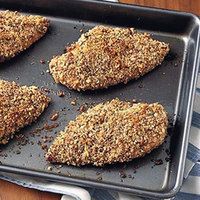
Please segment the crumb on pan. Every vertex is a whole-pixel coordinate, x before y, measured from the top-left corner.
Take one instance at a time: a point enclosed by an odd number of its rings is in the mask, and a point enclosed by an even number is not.
[[[52,59],[49,65],[50,71],[56,83],[60,83],[70,88],[78,91],[91,89],[91,90],[103,88],[123,82],[126,83],[132,79],[136,79],[141,76],[152,70],[164,60],[164,58],[169,51],[169,45],[151,38],[148,33],[138,33],[132,28],[115,28],[103,26],[97,26],[82,35],[80,38],[75,44],[71,44],[67,49],[67,53]]]
[[[100,166],[117,162],[122,162],[129,161],[135,158],[143,156],[162,144],[167,134],[168,121],[167,114],[162,105],[158,103],[149,104],[145,103],[132,103],[121,101],[118,98],[111,101],[99,104],[83,113],[77,116],[75,120],[69,122],[64,131],[61,131],[52,144],[49,149],[46,157],[50,162],[65,163],[69,165],[81,165],[92,164],[98,166]]]
[[[0,62],[2,62],[13,57],[20,52],[26,49],[43,36],[47,31],[49,24],[49,22],[45,17],[29,15],[24,15],[17,12],[13,12],[8,10],[6,11],[0,11]]]
[[[0,80],[0,144],[6,144],[13,135],[21,128],[31,123],[37,119],[48,105],[51,99],[41,92],[37,87],[33,86],[27,87],[29,86],[20,86],[14,82],[10,82],[2,80]]]

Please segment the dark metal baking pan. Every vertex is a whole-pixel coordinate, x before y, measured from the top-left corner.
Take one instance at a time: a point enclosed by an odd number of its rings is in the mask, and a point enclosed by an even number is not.
[[[11,60],[0,65],[0,79],[13,80],[23,85],[33,85],[49,89],[49,94],[52,98],[52,102],[36,123],[23,129],[19,132],[18,137],[13,139],[8,145],[1,147],[0,158],[1,163],[0,170],[39,177],[53,181],[62,182],[79,185],[98,187],[122,191],[139,195],[163,198],[173,196],[179,189],[182,183],[184,166],[187,148],[195,86],[199,62],[199,19],[192,14],[133,6],[91,1],[41,0],[26,1],[22,0],[0,0],[0,6],[3,10],[8,9],[21,11],[27,13],[44,15],[50,19],[51,24],[47,34],[30,48]],[[99,168],[90,166],[80,167],[64,166],[60,169],[58,165],[49,171],[50,164],[44,160],[44,152],[37,143],[46,135],[55,137],[58,132],[63,129],[65,125],[79,113],[77,110],[79,106],[86,103],[91,104],[109,100],[116,97],[126,101],[134,99],[147,102],[159,102],[163,104],[168,112],[171,122],[171,126],[168,137],[163,145],[145,157],[123,164],[116,164]],[[46,72],[48,68],[48,63],[42,64],[40,60],[50,60],[53,55],[62,54],[66,44],[76,41],[79,37],[81,28],[84,32],[98,24],[103,24],[127,27],[134,27],[141,31],[151,32],[153,37],[170,44],[171,49],[170,53],[162,64],[151,72],[135,81],[131,81],[127,84],[119,84],[108,89],[89,92],[78,92],[72,91],[61,85],[55,84],[50,74]],[[53,111],[59,111],[59,119],[55,122],[60,125],[51,131],[41,130],[39,136],[30,134],[38,128],[43,127],[45,123],[52,124],[50,117]],[[59,90],[65,91],[65,97],[58,97],[55,93]],[[165,160],[167,156],[166,149],[171,151],[171,162]],[[153,160],[162,159],[163,164],[155,166]],[[70,102],[76,98],[78,105],[72,106]],[[25,141],[21,144],[19,139],[23,133]]]

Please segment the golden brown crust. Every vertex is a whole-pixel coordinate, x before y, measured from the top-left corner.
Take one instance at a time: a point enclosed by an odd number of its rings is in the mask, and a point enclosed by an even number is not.
[[[0,144],[6,144],[13,135],[21,128],[31,123],[36,120],[48,105],[50,99],[40,91],[37,87],[33,86],[28,87],[26,86],[20,86],[14,82],[10,82],[2,80],[0,80]]]
[[[64,131],[59,134],[50,147],[46,156],[47,160],[51,162],[65,163],[69,165],[81,165],[92,164],[98,166],[118,162],[123,162],[131,160],[135,158],[143,156],[162,144],[166,136],[167,132],[168,121],[166,112],[163,107],[163,106],[157,103],[150,104],[144,103],[133,104],[115,99],[109,102],[99,104],[86,112],[79,115],[75,120],[70,122]]]
[[[67,53],[56,57],[51,60],[49,67],[55,81],[75,90],[83,90],[105,88],[111,85],[114,85],[122,82],[126,83],[128,80],[135,79],[145,74],[150,71],[162,62],[165,56],[169,51],[169,45],[163,42],[160,42],[151,38],[149,34],[145,33],[137,33],[134,29],[122,28],[114,28],[102,26],[97,26],[81,36],[77,42],[68,47]]]
[[[17,12],[7,11],[0,11],[0,62],[2,62],[7,59],[9,59],[13,57],[20,52],[26,49],[39,39],[45,34],[47,30],[49,25],[49,21],[45,18],[40,16],[27,15],[23,15]]]

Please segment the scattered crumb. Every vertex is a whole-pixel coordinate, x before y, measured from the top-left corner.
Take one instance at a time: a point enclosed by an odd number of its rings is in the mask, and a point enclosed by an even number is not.
[[[41,144],[41,148],[46,151],[48,150],[48,148],[46,144]]]
[[[52,166],[48,166],[47,170],[50,171],[52,171],[53,167],[52,169]]]
[[[83,105],[81,105],[78,110],[80,112],[85,112],[86,111],[86,107]]]
[[[101,173],[102,172],[96,172],[96,174],[98,177]]]
[[[102,180],[102,176],[100,176],[96,178],[98,179],[96,180],[101,181]]]
[[[65,95],[64,91],[61,91],[61,90],[57,92],[57,96],[62,97],[66,96]]]
[[[51,122],[52,121],[56,121],[58,119],[59,115],[59,114],[60,113],[57,112],[53,113],[50,117]]]
[[[58,165],[57,168],[59,169],[63,167],[62,165]]]
[[[143,88],[143,84],[141,82],[138,87],[141,88]]]
[[[41,64],[45,64],[45,60],[43,59],[41,59],[40,62]]]
[[[47,88],[43,87],[41,90],[48,93],[51,91]]]
[[[45,123],[44,128],[45,130],[50,131],[55,128],[59,126],[59,124],[57,123],[49,124]]]
[[[165,160],[167,162],[171,161],[171,158],[170,157],[166,157]]]
[[[125,172],[124,171],[120,171],[119,174],[121,178],[126,178],[127,176]]]
[[[151,161],[156,165],[162,165],[163,163],[162,159],[155,159],[157,160],[153,159]]]
[[[76,99],[75,99],[71,101],[71,105],[75,106],[77,103]]]
[[[21,151],[20,150],[16,150],[16,154],[21,154]]]

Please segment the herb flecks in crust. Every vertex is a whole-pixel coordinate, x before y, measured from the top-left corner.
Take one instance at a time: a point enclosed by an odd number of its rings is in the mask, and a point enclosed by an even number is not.
[[[101,26],[97,26],[82,35],[79,40],[74,44],[71,44],[67,49],[67,53],[60,56],[57,56],[51,60],[49,67],[50,67],[50,71],[55,81],[75,90],[91,90],[103,88],[123,82],[126,83],[132,79],[137,79],[153,69],[162,62],[169,51],[169,45],[151,38],[148,33],[138,33],[132,28],[116,28]]]
[[[49,24],[49,22],[45,17],[29,15],[23,15],[17,12],[7,11],[0,11],[0,62],[2,62],[13,57],[20,52],[21,52],[26,49],[43,36],[47,31]]]
[[[20,128],[22,128],[27,125],[30,124],[37,119],[48,105],[51,100],[36,87],[34,86],[27,87],[29,86],[20,86],[14,82],[10,82],[2,80],[0,80],[0,144],[6,144]]]
[[[133,104],[128,102],[120,101],[118,98],[111,101],[99,104],[85,112],[77,116],[77,117],[74,121],[70,121],[65,130],[59,134],[50,147],[46,156],[46,157],[50,162],[65,163],[69,165],[81,165],[92,164],[98,166],[100,166],[117,162],[122,162],[129,161],[135,158],[143,156],[162,144],[167,134],[168,121],[166,112],[161,104],[157,103],[150,104],[142,103]]]

